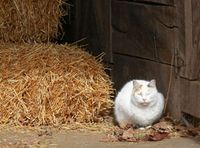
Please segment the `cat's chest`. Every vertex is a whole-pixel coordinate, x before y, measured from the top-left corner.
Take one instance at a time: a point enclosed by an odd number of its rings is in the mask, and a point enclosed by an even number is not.
[[[135,120],[140,119],[143,123],[143,119],[144,121],[148,120],[151,120],[155,118],[157,118],[158,114],[160,114],[159,111],[158,107],[141,108],[136,107],[132,107],[130,111],[130,115],[131,117],[137,119]]]
[[[154,114],[158,111],[157,110],[155,107],[143,108],[139,108],[136,107],[132,108],[132,111],[130,111],[136,115],[140,115],[139,116],[143,115],[144,117],[144,115],[151,116],[156,115]]]
[[[135,110],[133,111],[131,111],[130,118],[131,118],[133,123],[136,124],[140,124],[138,125],[144,126],[151,125],[154,121],[155,120],[157,119],[159,114],[158,115],[158,110],[155,108],[148,109],[133,108],[131,108]]]

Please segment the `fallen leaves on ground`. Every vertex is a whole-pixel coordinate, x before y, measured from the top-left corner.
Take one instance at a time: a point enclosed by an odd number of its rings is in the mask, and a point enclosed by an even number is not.
[[[149,136],[148,140],[153,141],[160,141],[167,138],[170,138],[169,133],[162,133],[156,132],[154,133],[149,135]]]
[[[124,140],[125,141],[132,142],[136,142],[137,140],[135,136],[134,138],[134,130],[131,128],[129,128],[129,129],[123,132],[121,138],[122,142]]]
[[[200,136],[200,128],[188,128],[187,131],[187,135],[194,137],[196,136]]]
[[[129,126],[128,128],[122,129],[118,127],[113,131],[106,136],[102,141],[105,142],[130,142],[149,141],[159,141],[173,137],[189,137],[200,136],[200,128],[188,128],[184,125],[181,123],[176,121],[169,117],[166,117],[162,119],[157,123],[152,126],[153,127],[141,129]]]

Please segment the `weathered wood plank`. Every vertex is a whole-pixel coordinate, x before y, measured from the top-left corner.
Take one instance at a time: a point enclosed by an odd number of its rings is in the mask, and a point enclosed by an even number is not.
[[[169,109],[172,114],[176,114],[174,107],[181,108],[181,111],[185,112],[196,117],[200,117],[199,107],[200,103],[199,90],[199,82],[191,80],[199,80],[199,69],[200,65],[199,61],[200,55],[199,51],[200,29],[199,25],[200,23],[200,13],[199,7],[200,1],[196,0],[185,0],[181,1],[179,0],[175,0],[176,9],[177,13],[177,23],[178,27],[177,32],[177,45],[178,45],[176,57],[176,65],[180,71],[178,74],[181,75],[175,81],[174,88],[171,94],[172,100],[169,105]]]
[[[184,62],[185,44],[185,25],[184,21],[185,23],[184,17],[185,19],[184,10],[185,9],[184,6],[185,6],[183,1],[177,0],[175,0],[176,10],[176,23],[178,27],[175,32],[176,35],[175,39],[176,37],[175,44],[176,48],[174,49],[176,49],[176,53],[175,64],[177,68],[177,72],[179,72],[180,68],[182,68],[183,67],[185,63]]]
[[[156,5],[157,3],[157,5],[161,4],[166,5],[174,5],[174,0],[118,0],[121,1],[126,1],[135,2],[139,2],[145,4],[149,4]]]
[[[191,72],[191,77],[198,79],[199,79],[200,73],[200,8],[200,1],[198,0],[192,0],[192,40],[193,50],[187,52],[190,52],[190,56],[188,60],[190,61],[190,70],[187,72]],[[189,57],[189,54],[188,55]]]
[[[96,18],[96,23],[98,27],[97,28],[99,38],[96,39],[96,42],[101,44],[100,45],[99,48],[102,49],[102,50],[105,54],[106,52],[105,61],[110,62],[112,62],[112,34],[111,17],[111,0],[96,0],[96,3],[94,3],[94,10]]]
[[[112,17],[113,35],[112,33],[113,39],[113,52],[118,53],[141,57],[164,63],[171,63],[171,54],[175,47],[175,39],[174,37],[176,28],[175,19],[175,11],[174,7],[156,7],[151,5],[147,6],[139,4],[133,3],[128,3],[124,1],[112,1]]]
[[[129,56],[125,56],[118,54],[114,54],[113,58],[114,60],[113,73],[113,79],[115,83],[115,87],[116,87],[118,91],[128,80],[137,79],[147,79],[145,80],[156,79],[157,81],[158,89],[166,95],[168,87],[170,74],[170,66],[163,64],[161,64],[147,60],[145,60],[138,58],[134,58]]]
[[[95,55],[97,55],[102,52],[105,52],[106,54],[105,60],[109,62],[112,61],[112,57],[111,30],[111,0],[76,0],[76,10],[75,25],[74,29],[75,33],[75,40],[79,40],[83,38],[87,38],[80,44],[84,44],[88,45],[89,51]]]
[[[181,110],[184,112],[194,116],[200,118],[200,87],[200,81],[192,81],[184,79],[181,79],[180,82],[180,96],[179,96],[181,99]]]
[[[167,113],[171,114],[169,115],[175,118],[176,119],[180,120],[182,116],[181,107],[181,99],[182,101],[181,94],[182,92],[180,90],[180,77],[175,76],[176,74],[177,73],[172,73],[171,82],[171,84],[169,88],[170,92],[169,90],[169,96],[167,106]]]
[[[180,20],[182,24],[179,25],[184,27],[184,31],[183,29],[181,34],[180,32],[180,44],[184,44],[179,46],[185,49],[183,49],[179,48],[179,54],[181,58],[184,63],[181,68],[181,72],[180,75],[186,79],[195,80],[199,79],[200,67],[200,60],[199,62],[200,56],[200,9],[199,10],[200,5],[200,1],[198,0],[183,0],[185,1],[181,3],[179,2],[178,4],[182,5],[182,9],[179,5],[177,8],[181,10],[177,10],[183,13],[181,14],[182,13],[178,13],[182,16],[182,14],[184,14],[184,17],[178,17],[179,16],[176,17],[184,20]],[[183,28],[178,27],[181,29]]]

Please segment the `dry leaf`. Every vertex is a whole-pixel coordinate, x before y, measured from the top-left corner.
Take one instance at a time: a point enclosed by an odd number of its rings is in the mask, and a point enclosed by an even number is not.
[[[134,130],[131,128],[127,129],[129,130],[124,131],[122,137],[125,138],[133,137],[134,133]]]
[[[138,140],[134,137],[129,138],[125,139],[127,142],[137,142]]]
[[[174,128],[172,124],[170,122],[164,121],[160,121],[162,122],[156,123],[155,126],[154,124],[152,128],[156,131],[158,131],[160,133],[168,133],[172,132]]]
[[[151,135],[149,135],[149,140],[152,141],[161,141],[161,140],[169,138],[169,133],[162,133],[156,132]]]
[[[190,136],[194,137],[200,135],[200,130],[199,132],[200,129],[198,128],[190,128],[186,130],[188,131],[187,132],[188,136]]]
[[[174,125],[174,130],[178,131],[182,131],[186,129],[186,127],[180,124],[176,125]]]

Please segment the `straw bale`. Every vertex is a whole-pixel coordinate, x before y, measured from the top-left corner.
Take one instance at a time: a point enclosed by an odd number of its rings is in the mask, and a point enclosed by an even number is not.
[[[66,3],[63,2],[63,0],[0,0],[0,40],[6,42],[10,41],[13,42],[46,42],[53,39],[54,38],[58,35],[58,28],[61,27],[60,22],[61,16],[67,15],[68,10],[63,10],[63,5],[66,5],[66,8],[68,8]]]
[[[111,97],[113,91],[111,82],[108,75],[104,71],[103,64],[102,66],[100,58],[94,57],[85,51],[76,46],[68,45],[42,44],[0,44],[0,119],[0,123],[4,124],[25,125],[37,126],[42,125],[59,125],[64,123],[73,122],[85,123],[90,122],[98,122],[102,121],[103,117],[108,115],[113,103]]]

